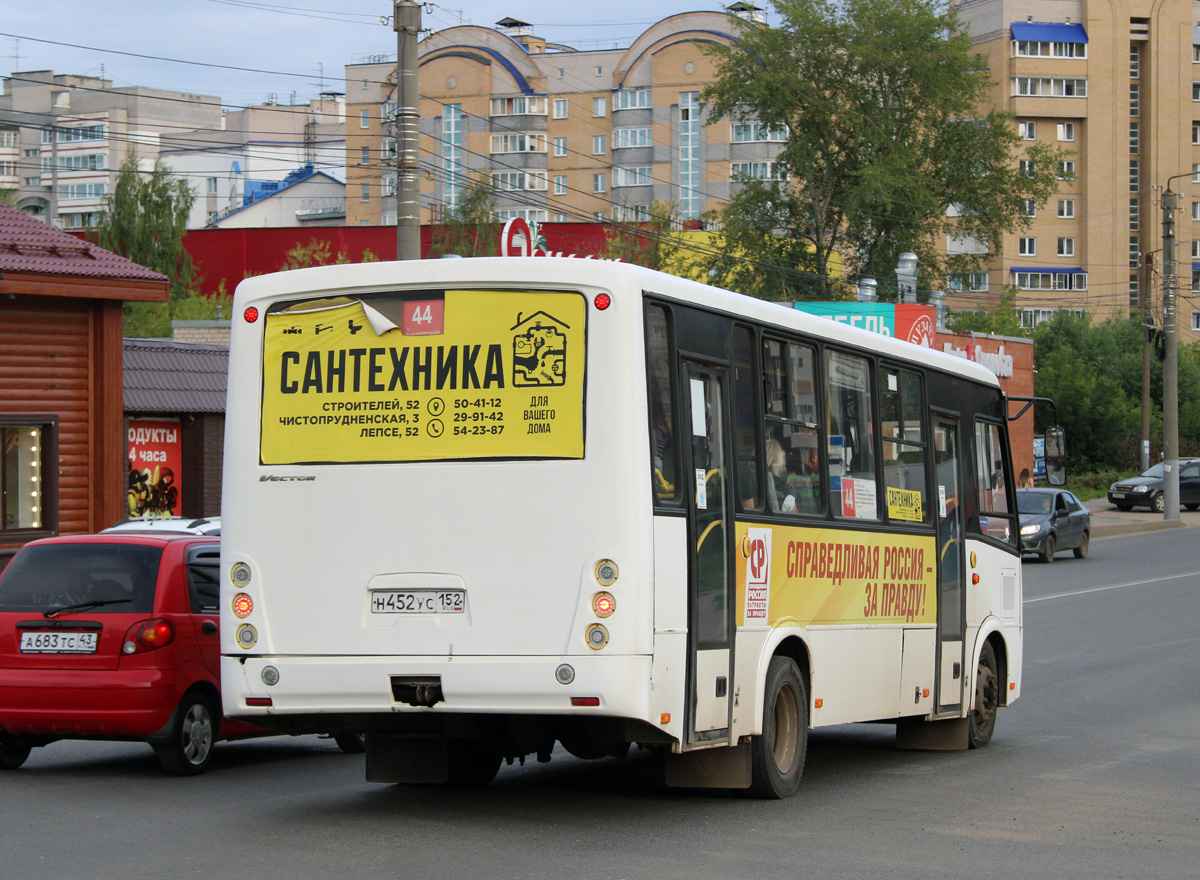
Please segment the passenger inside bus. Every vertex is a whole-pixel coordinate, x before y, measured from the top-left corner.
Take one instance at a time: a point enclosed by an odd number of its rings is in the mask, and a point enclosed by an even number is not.
[[[788,513],[793,512],[796,507],[795,497],[789,486],[789,473],[787,465],[787,458],[782,445],[776,436],[768,436],[765,443],[766,459],[769,480],[768,503],[772,511]]]

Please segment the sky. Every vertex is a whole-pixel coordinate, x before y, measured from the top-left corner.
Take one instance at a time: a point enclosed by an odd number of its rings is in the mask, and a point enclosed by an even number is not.
[[[102,76],[117,86],[144,86],[220,97],[227,107],[260,104],[273,94],[280,103],[303,103],[324,91],[343,91],[344,64],[363,62],[376,55],[396,56],[396,36],[389,23],[379,21],[392,13],[392,0],[294,0],[293,4],[244,0],[43,0],[9,1],[0,20],[0,74],[38,70]],[[507,16],[530,23],[536,35],[583,50],[628,46],[645,28],[667,16],[688,11],[722,8],[720,0],[609,0],[595,7],[558,0],[450,0],[422,7],[422,27],[440,31],[463,23],[489,27]]]

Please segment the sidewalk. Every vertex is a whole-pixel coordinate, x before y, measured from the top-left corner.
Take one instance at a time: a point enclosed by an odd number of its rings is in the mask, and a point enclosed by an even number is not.
[[[1181,510],[1177,520],[1167,521],[1161,513],[1155,513],[1144,507],[1137,508],[1127,511],[1121,511],[1116,508],[1104,497],[1084,502],[1091,515],[1092,526],[1091,539],[1098,539],[1159,530],[1200,525],[1200,511]]]

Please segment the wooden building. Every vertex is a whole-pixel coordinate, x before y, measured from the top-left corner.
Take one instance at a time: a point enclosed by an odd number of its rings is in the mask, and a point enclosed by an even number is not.
[[[22,544],[37,537],[92,532],[111,524],[123,515],[127,469],[123,431],[123,301],[166,301],[168,278],[114,254],[71,236],[17,210],[0,205],[0,568]]]

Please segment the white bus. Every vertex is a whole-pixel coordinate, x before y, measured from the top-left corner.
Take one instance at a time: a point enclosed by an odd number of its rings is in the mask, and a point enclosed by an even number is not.
[[[467,259],[322,267],[251,278],[237,288],[232,335],[224,462],[221,635],[224,713],[286,732],[364,732],[369,781],[487,784],[503,760],[548,759],[557,742],[575,757],[623,755],[632,743],[661,752],[669,785],[744,789],[766,798],[792,795],[801,779],[808,728],[867,721],[894,722],[900,747],[982,747],[992,735],[997,710],[1021,694],[1022,586],[1005,399],[992,372],[972,362],[694,282],[617,262],[539,257]]]

